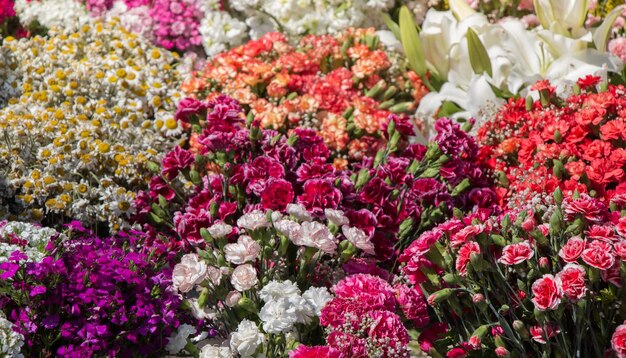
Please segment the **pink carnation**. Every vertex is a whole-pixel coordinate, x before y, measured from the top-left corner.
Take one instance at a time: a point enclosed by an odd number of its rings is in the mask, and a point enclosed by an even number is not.
[[[467,271],[467,266],[471,260],[471,255],[475,253],[480,255],[480,247],[478,243],[471,241],[473,242],[469,242],[462,246],[458,253],[458,256],[456,262],[456,270],[463,276],[465,276]]]
[[[618,57],[621,61],[626,62],[626,38],[624,37],[619,37],[614,39],[613,39],[609,42],[608,47],[609,52],[610,52]]]
[[[289,358],[341,358],[341,352],[334,348],[327,346],[315,346],[311,347],[300,345],[294,350],[289,353]]]
[[[504,247],[502,257],[498,261],[506,265],[515,265],[523,262],[531,258],[534,254],[534,251],[529,242],[523,242],[521,243],[508,245]]]

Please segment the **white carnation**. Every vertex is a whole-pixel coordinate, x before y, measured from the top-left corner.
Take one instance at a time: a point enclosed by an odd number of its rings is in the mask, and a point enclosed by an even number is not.
[[[233,356],[229,348],[225,347],[221,347],[210,345],[206,345],[200,350],[199,358],[232,358]]]
[[[304,221],[309,221],[313,220],[313,218],[304,206],[300,204],[296,204],[292,203],[287,205],[286,210],[287,213],[295,217],[299,220]]]
[[[166,350],[171,354],[177,354],[182,351],[187,343],[187,340],[189,336],[196,333],[196,329],[192,326],[188,324],[182,324],[178,329],[178,330],[175,334],[168,338],[168,343],[166,346]]]
[[[214,238],[218,239],[226,236],[231,233],[233,228],[231,226],[220,221],[218,221],[210,227],[208,229],[209,234]]]
[[[231,283],[235,289],[241,292],[248,290],[258,283],[258,280],[256,270],[249,264],[245,264],[236,267],[233,272],[231,278]]]
[[[345,216],[343,211],[339,210],[331,209],[328,208],[324,210],[324,213],[326,217],[330,222],[339,227],[350,224],[349,223],[349,219]]]
[[[270,225],[267,220],[267,217],[265,213],[259,210],[255,210],[241,216],[237,221],[237,225],[242,228],[249,230],[254,230],[267,227]]]
[[[259,314],[259,318],[263,321],[263,330],[268,333],[273,334],[283,333],[291,330],[296,321],[296,316],[293,308],[286,297],[268,302],[263,306]]]
[[[255,262],[261,250],[260,245],[249,236],[245,235],[241,235],[238,239],[237,243],[233,243],[225,245],[223,250],[224,250],[226,260],[231,263],[239,265],[248,262]]]
[[[303,293],[302,297],[307,300],[312,307],[316,315],[319,316],[321,313],[322,308],[326,305],[326,303],[332,299],[332,297],[328,291],[326,287],[311,287]]]
[[[213,56],[230,48],[230,47],[242,44],[246,38],[247,27],[245,23],[232,17],[228,12],[222,11],[208,11],[202,21],[199,30],[202,36],[202,40],[207,56]]]
[[[259,330],[255,323],[249,320],[245,319],[239,323],[236,333],[235,331],[230,338],[230,347],[233,352],[236,352],[243,358],[253,357],[258,347],[264,344],[265,338],[263,334],[259,332]]]
[[[358,248],[371,255],[375,255],[375,250],[374,245],[371,241],[369,236],[365,232],[360,229],[355,227],[350,227],[345,224],[342,228],[342,232],[348,241]]]
[[[200,260],[197,254],[187,254],[182,257],[180,264],[175,265],[172,276],[173,286],[176,289],[184,293],[189,292],[195,285],[199,284],[207,277],[208,267],[204,261]]]
[[[299,295],[300,291],[296,284],[289,280],[283,281],[279,281],[273,280],[263,287],[263,289],[259,292],[259,296],[263,301],[268,302],[273,300],[277,300],[281,298],[286,298]]]

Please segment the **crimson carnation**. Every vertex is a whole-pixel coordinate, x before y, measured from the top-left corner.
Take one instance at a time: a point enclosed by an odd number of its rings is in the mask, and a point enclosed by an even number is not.
[[[294,197],[293,186],[288,182],[281,179],[270,179],[267,183],[264,190],[261,195],[261,203],[264,209],[268,209],[281,211],[285,210],[287,204],[292,203]]]

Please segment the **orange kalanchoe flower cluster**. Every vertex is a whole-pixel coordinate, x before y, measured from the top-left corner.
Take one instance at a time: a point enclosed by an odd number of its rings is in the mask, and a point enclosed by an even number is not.
[[[321,36],[310,35],[303,38],[297,46],[291,46],[281,33],[270,33],[260,38],[221,54],[208,61],[203,70],[196,73],[181,87],[189,96],[201,99],[211,99],[220,94],[226,94],[238,100],[244,107],[249,115],[260,122],[263,128],[269,128],[285,132],[297,127],[316,129],[329,147],[340,157],[357,159],[365,155],[373,155],[379,149],[385,146],[383,127],[392,113],[412,113],[427,90],[415,73],[407,70],[406,63],[395,54],[385,51],[372,29],[350,29],[336,36],[325,35]]]

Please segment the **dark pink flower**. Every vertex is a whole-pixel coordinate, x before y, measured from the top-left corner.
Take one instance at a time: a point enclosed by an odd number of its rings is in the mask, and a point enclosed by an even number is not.
[[[617,327],[611,339],[611,345],[613,349],[616,353],[619,358],[626,358],[626,320],[623,324]]]
[[[273,210],[284,211],[287,205],[293,202],[294,194],[292,184],[282,179],[270,179],[266,184],[264,190],[261,195],[261,203],[264,209],[269,209]]]
[[[196,99],[188,97],[180,101],[176,110],[175,115],[175,119],[184,122],[189,122],[189,118],[193,115],[199,114],[202,110],[203,111],[207,109],[207,104]]]
[[[283,166],[274,159],[266,156],[261,156],[256,158],[249,164],[245,165],[244,170],[244,176],[248,183],[247,192],[252,192],[256,195],[261,196],[266,186],[267,181],[273,178],[276,179],[283,179],[285,174]]]
[[[601,222],[605,220],[607,212],[608,212],[606,206],[599,201],[586,195],[582,195],[581,198],[569,202],[565,207],[566,220],[573,221],[577,215],[581,215],[585,219],[592,222]]]
[[[450,241],[450,245],[453,247],[457,247],[462,245],[470,239],[483,232],[485,227],[481,225],[471,225],[463,228],[453,235],[451,236]]]
[[[383,352],[383,357],[387,358],[404,357],[408,356],[407,345],[409,341],[408,333],[399,316],[392,312],[384,310],[369,311],[368,317],[373,321],[369,328],[369,337],[376,342],[384,342],[377,345]]]
[[[187,150],[183,149],[179,146],[176,146],[173,150],[166,154],[162,162],[162,173],[167,179],[171,180],[175,178],[181,170],[183,170],[191,166],[195,159],[193,154]]]
[[[423,294],[416,289],[412,289],[404,285],[398,285],[396,288],[396,299],[405,317],[413,321],[414,325],[419,328],[426,326],[429,323],[430,319],[428,312],[428,307]]]
[[[322,216],[325,209],[336,209],[341,201],[342,199],[342,193],[335,187],[331,181],[323,179],[312,179],[305,182],[303,189],[303,193],[297,198],[297,202],[303,205],[316,216]]]
[[[289,358],[341,358],[341,352],[336,349],[332,347],[326,346],[313,346],[311,347],[303,345],[299,345],[297,348],[289,352]]]

